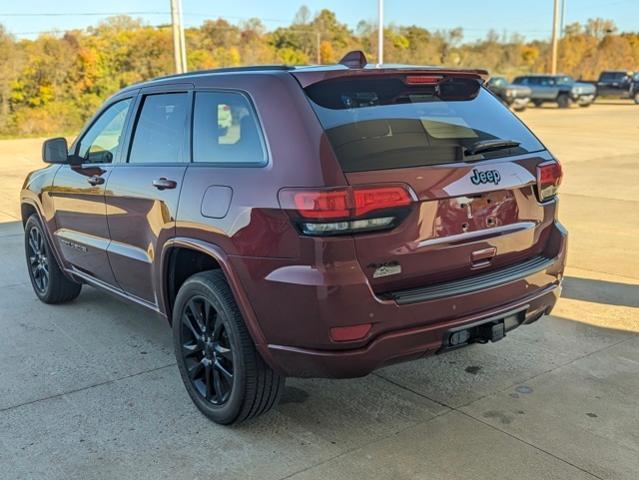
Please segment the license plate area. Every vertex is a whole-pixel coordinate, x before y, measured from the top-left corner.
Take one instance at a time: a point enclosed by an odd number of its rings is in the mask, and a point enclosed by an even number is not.
[[[481,343],[496,342],[504,338],[508,332],[516,328],[524,322],[527,307],[524,309],[485,319],[452,329],[446,332],[443,337],[442,346],[437,353],[441,353],[463,347],[475,343]]]

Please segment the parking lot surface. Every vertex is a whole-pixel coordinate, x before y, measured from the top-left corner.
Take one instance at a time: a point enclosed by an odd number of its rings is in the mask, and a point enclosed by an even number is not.
[[[289,379],[281,404],[270,414],[239,427],[225,428],[207,421],[193,406],[181,383],[172,352],[170,330],[161,318],[86,287],[74,303],[54,307],[41,304],[32,293],[25,268],[18,200],[19,187],[27,171],[39,167],[40,140],[0,140],[0,357],[0,478],[5,479],[223,479],[499,479],[637,479],[639,468],[639,172],[639,107],[628,103],[600,103],[586,109],[537,108],[520,115],[563,163],[565,176],[561,192],[560,217],[571,233],[564,294],[552,316],[511,333],[503,342],[464,349],[433,358],[385,368],[365,378],[339,381]]]

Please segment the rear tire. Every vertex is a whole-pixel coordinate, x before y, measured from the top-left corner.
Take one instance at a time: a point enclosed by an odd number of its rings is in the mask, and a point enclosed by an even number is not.
[[[196,274],[186,280],[178,292],[173,313],[173,333],[175,352],[180,373],[188,393],[196,406],[203,414],[216,423],[226,425],[242,422],[267,412],[277,403],[284,389],[285,378],[278,375],[265,363],[255,347],[223,273],[219,271],[209,271]]]
[[[533,100],[533,103],[535,107],[541,107],[543,105],[543,101],[539,100]]]
[[[82,285],[69,279],[63,274],[49,245],[45,232],[37,215],[33,213],[25,222],[25,248],[26,258],[29,275],[34,292],[41,301],[48,304],[56,304],[68,302],[78,297],[81,291]]]
[[[557,103],[558,107],[563,109],[568,108],[570,108],[572,104],[572,100],[570,96],[567,94],[560,94],[557,99]]]

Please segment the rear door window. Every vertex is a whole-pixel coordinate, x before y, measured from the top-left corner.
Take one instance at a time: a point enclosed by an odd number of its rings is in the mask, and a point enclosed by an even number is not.
[[[185,161],[184,148],[185,150],[188,104],[188,93],[168,93],[166,94],[154,94],[145,96],[139,113],[134,132],[129,155],[129,163],[143,164],[156,163],[179,163]]]
[[[479,141],[490,140],[512,140],[520,143],[519,147],[485,153],[483,158],[495,158],[544,150],[543,146],[518,119],[491,94],[482,88],[474,98],[444,101],[436,95],[434,85],[407,86],[401,78],[383,78],[370,78],[330,80],[306,87],[306,93],[328,137],[339,162],[345,172],[392,169],[453,163],[464,160],[464,150]]]
[[[210,163],[233,166],[265,165],[267,161],[265,145],[254,109],[246,97],[242,93],[226,92],[196,92],[193,123],[193,161],[197,163]]]

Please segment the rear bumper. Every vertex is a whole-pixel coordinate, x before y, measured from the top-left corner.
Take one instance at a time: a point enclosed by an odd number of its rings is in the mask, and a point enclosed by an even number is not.
[[[343,351],[316,350],[277,345],[268,345],[268,351],[276,369],[286,376],[302,377],[352,378],[366,375],[382,366],[420,358],[437,353],[442,347],[443,340],[450,330],[479,322],[502,318],[516,311],[524,311],[524,324],[532,323],[545,313],[550,313],[560,295],[561,285],[555,284],[528,298],[479,314],[426,326],[392,332],[379,336],[368,345],[362,348]]]
[[[322,268],[309,265],[291,264],[291,259],[271,259],[238,257],[230,258],[246,293],[248,307],[253,311],[260,330],[260,341],[254,336],[258,349],[268,364],[280,374],[296,377],[321,377],[342,378],[362,376],[384,365],[413,359],[437,352],[451,329],[508,314],[514,310],[524,312],[523,323],[530,323],[552,310],[560,294],[567,246],[567,233],[557,221],[550,226],[545,255],[550,259],[531,269],[521,271],[516,275],[505,275],[496,283],[493,276],[475,277],[472,288],[447,290],[446,295],[441,295],[441,290],[421,289],[417,298],[408,290],[408,301],[376,295],[371,289],[366,278],[351,252],[330,264],[322,264]],[[336,343],[328,336],[332,327],[372,324],[368,334],[360,340]],[[445,287],[459,287],[461,282],[452,282]],[[483,281],[482,288],[477,289],[475,284]],[[349,242],[348,238],[334,242]]]

